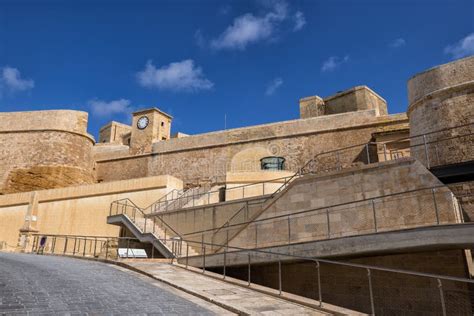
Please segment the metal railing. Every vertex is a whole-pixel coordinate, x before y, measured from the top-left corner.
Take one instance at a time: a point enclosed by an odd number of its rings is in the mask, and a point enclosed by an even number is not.
[[[265,198],[262,203],[261,213],[266,202],[272,199],[286,188],[296,178],[309,174],[314,174],[336,170],[341,170],[345,168],[360,164],[368,164],[380,161],[378,157],[383,157],[383,160],[394,160],[402,157],[401,155],[395,154],[387,149],[387,144],[396,148],[396,152],[400,152],[404,148],[412,149],[422,146],[424,150],[426,161],[428,167],[433,166],[430,159],[430,146],[434,148],[438,156],[437,162],[442,164],[439,158],[439,150],[436,144],[445,141],[472,136],[471,128],[474,126],[474,122],[425,134],[387,142],[372,142],[355,145],[337,149],[317,154],[311,159],[306,162],[294,175],[251,184],[234,187],[226,190],[242,190],[242,197],[245,197],[245,190],[249,187],[261,184],[263,189],[262,194]],[[218,233],[222,231],[229,231],[229,227],[237,225],[247,225],[251,223],[248,219],[258,216],[258,210],[249,216],[248,205],[241,206],[231,215],[227,221],[218,228],[216,228],[214,233]],[[187,205],[192,206],[196,205],[195,201],[199,200],[203,200],[203,204],[206,205],[203,197],[207,195],[208,205],[211,200],[211,195],[220,191],[209,191],[196,194],[193,190],[189,191],[193,194],[184,194],[176,199],[166,200],[167,206],[165,210],[170,206],[175,205],[174,210],[182,208]],[[265,184],[274,182],[284,180],[282,185],[275,190],[271,190],[267,196],[265,190]],[[428,138],[441,133],[445,134],[449,132],[450,136],[442,139],[432,140]],[[410,145],[409,142],[417,139],[423,139],[421,144]],[[155,216],[162,221],[162,225],[166,224],[159,216]],[[469,133],[459,133],[467,129]],[[399,142],[400,146],[393,146]],[[451,136],[453,133],[458,135]],[[192,201],[192,205],[188,204]]]
[[[110,207],[109,216],[118,215],[124,215],[144,234],[148,233],[153,235],[155,239],[159,241],[171,251],[175,257],[179,257],[181,254],[181,247],[176,247],[175,243],[182,238],[180,234],[158,216],[149,217],[143,211],[143,210],[136,205],[130,200],[128,198],[112,202]]]
[[[185,190],[181,189],[181,190],[174,189],[170,191],[170,192],[148,206],[144,208],[143,207],[143,212],[148,213],[154,213],[158,212],[165,211],[169,204],[179,197],[184,194]]]
[[[299,211],[288,209],[268,217],[255,219],[243,212],[244,216],[238,218],[234,217],[229,220],[227,225],[214,229],[209,229],[182,234],[183,238],[187,240],[202,241],[217,244],[230,245],[233,239],[240,234],[240,238],[234,242],[235,246],[246,248],[255,248],[266,247],[311,241],[325,240],[333,238],[391,231],[409,228],[463,222],[463,217],[459,203],[450,190],[441,185],[431,187],[390,194],[322,207],[307,209]],[[219,248],[211,250],[215,252],[223,250]]]
[[[288,293],[299,294],[315,300],[320,307],[331,304],[371,314],[382,314],[386,310],[399,314],[404,312],[449,315],[471,315],[474,298],[471,289],[474,284],[474,280],[463,278],[362,264],[331,260],[270,251],[262,249],[251,249],[184,239],[177,241],[176,247],[185,249],[178,263],[187,269],[198,268],[204,274],[211,272],[221,274],[222,280],[234,275],[244,281],[249,288],[260,285],[275,289],[277,294],[284,297]],[[120,237],[42,234],[34,234],[30,253],[65,255],[110,260],[117,260],[127,257],[132,248],[144,249],[149,257],[154,258],[154,247],[144,248],[137,238]],[[294,269],[286,268],[287,263],[299,265],[300,276],[295,275]],[[202,249],[200,256],[196,256],[189,251],[191,247]],[[208,249],[223,248],[223,252],[209,255]],[[263,269],[261,263],[266,261],[273,266]],[[268,270],[272,270],[271,277],[262,277]],[[126,249],[125,254],[119,255],[118,248]],[[296,291],[303,287],[304,293]]]
[[[57,254],[96,258],[100,258],[108,260],[117,260],[120,256],[118,250],[120,248],[127,249],[125,255],[127,259],[130,252],[129,249],[136,248],[140,243],[138,239],[130,237],[87,236],[81,235],[35,234],[34,234],[30,252],[38,254]]]
[[[143,210],[150,209],[153,211],[145,213],[149,214],[175,210],[190,207],[202,206],[222,202],[220,199],[221,189],[225,190],[226,201],[273,194],[273,193],[281,187],[278,186],[281,182],[286,183],[288,179],[293,178],[293,176],[286,176],[264,181],[256,182],[250,184],[240,185],[233,187],[224,187],[218,190],[212,190],[208,187],[197,187],[189,189],[176,198],[167,200],[167,206],[156,210],[151,206],[149,206]],[[276,189],[274,188],[275,184],[277,185]]]
[[[358,144],[320,153],[316,155],[305,164],[300,170],[299,174],[318,173],[340,170],[362,164],[369,164],[381,161],[395,160],[403,157],[407,154],[411,156],[416,157],[429,169],[440,165],[444,165],[460,161],[450,161],[449,157],[457,156],[453,154],[457,149],[452,146],[446,146],[454,140],[468,138],[474,141],[474,122],[414,136],[406,137],[391,141],[383,142],[370,142]],[[461,145],[457,150],[464,150]]]
[[[384,161],[399,159],[405,157],[399,153],[406,149],[410,149],[423,147],[425,162],[428,168],[438,165],[447,164],[446,160],[440,160],[438,143],[460,138],[473,137],[474,133],[474,123],[469,123],[416,136],[401,138],[393,141],[383,142],[369,142],[336,149],[317,154],[303,165],[293,176],[286,178],[283,184],[269,196],[268,201],[284,190],[294,180],[299,177],[309,174],[315,174],[340,170],[362,164],[369,164],[379,162],[379,156],[383,157]],[[217,231],[221,230],[232,225],[231,219],[241,217],[246,208],[239,208],[229,221],[223,224]],[[468,132],[435,140],[429,140],[429,138],[435,135],[448,133],[455,134],[466,130]],[[430,159],[430,153],[434,150],[438,161],[436,165]],[[411,145],[410,142],[421,138],[423,143]],[[389,150],[388,146],[396,148],[395,150]]]
[[[375,315],[390,311],[395,314],[416,313],[450,315],[472,315],[473,309],[471,303],[474,299],[471,289],[474,283],[471,279],[382,267],[378,266],[337,261],[275,252],[259,249],[248,249],[237,247],[232,247],[227,244],[216,244],[185,239],[186,245],[185,254],[189,254],[189,247],[193,245],[202,249],[200,257],[186,255],[177,261],[188,270],[191,266],[200,269],[203,274],[210,270],[215,273],[221,273],[223,279],[233,275],[246,282],[248,287],[260,285],[276,289],[279,296],[286,295],[284,291],[305,296],[316,300],[321,308],[327,303]],[[300,265],[298,276],[294,269],[285,269],[285,261]],[[261,263],[271,257],[274,264],[265,271]],[[222,248],[223,252],[209,256],[208,249]],[[229,266],[237,267],[237,273],[229,273]],[[285,279],[290,284],[284,284]],[[260,274],[267,273],[265,277]]]

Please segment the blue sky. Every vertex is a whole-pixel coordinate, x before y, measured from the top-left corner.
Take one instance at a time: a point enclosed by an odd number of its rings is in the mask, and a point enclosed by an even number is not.
[[[190,1],[105,1],[17,1],[0,0],[0,111],[20,111],[50,109],[76,109],[89,111],[89,131],[96,137],[99,127],[111,120],[128,122],[131,111],[155,105],[174,116],[173,131],[193,134],[223,129],[226,114],[228,128],[238,127],[298,118],[299,113],[298,98],[315,94],[324,97],[357,85],[368,85],[388,101],[390,113],[407,111],[406,81],[414,74],[432,66],[474,54],[474,0],[430,0],[290,1],[279,0],[243,1]]]

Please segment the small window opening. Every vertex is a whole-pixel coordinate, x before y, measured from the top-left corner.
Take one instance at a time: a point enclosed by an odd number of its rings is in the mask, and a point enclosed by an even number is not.
[[[284,170],[284,166],[285,158],[281,157],[269,156],[270,157],[265,157],[260,160],[261,164],[261,169],[264,170]]]

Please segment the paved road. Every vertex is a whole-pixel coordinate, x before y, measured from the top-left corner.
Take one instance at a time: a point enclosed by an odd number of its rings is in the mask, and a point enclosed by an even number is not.
[[[6,253],[0,253],[0,315],[154,315],[214,315],[220,312],[213,306],[206,302],[196,302],[196,299],[167,286],[158,284],[152,279],[144,277],[138,277],[133,273],[124,272],[109,265],[97,262],[61,257]]]

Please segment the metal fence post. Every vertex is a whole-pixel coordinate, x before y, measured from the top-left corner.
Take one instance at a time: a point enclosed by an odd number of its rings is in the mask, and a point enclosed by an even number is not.
[[[248,285],[250,288],[251,280],[251,255],[249,251],[248,256]]]
[[[281,297],[282,293],[282,283],[281,266],[281,258],[278,262],[278,267],[279,283],[279,294]]]
[[[226,264],[227,258],[226,260],[227,252],[227,248],[224,248],[224,255],[223,270],[223,279],[227,278],[226,277]]]
[[[65,243],[64,247],[63,254],[65,254],[67,250],[68,237],[65,238]]]
[[[439,225],[440,224],[439,213],[438,207],[435,194],[435,188],[432,188],[431,191],[432,191],[432,195],[435,209],[436,219],[437,225]]]
[[[291,242],[291,229],[290,220],[290,216],[287,217],[288,231],[288,244],[292,243]]]
[[[108,257],[108,239],[107,237],[105,242],[106,244],[106,253],[105,258],[107,261]]]
[[[52,248],[51,253],[55,254],[54,253],[56,241],[56,237],[53,237]]]
[[[370,300],[372,315],[375,315],[374,301],[373,296],[372,282],[371,273],[370,269],[367,269],[367,273],[369,284],[369,288]]]
[[[330,224],[329,209],[326,209],[327,225],[327,238],[330,239]]]
[[[336,151],[337,163],[337,170],[341,170],[342,168],[341,162],[340,159],[340,152],[338,151]]]
[[[257,248],[258,244],[258,226],[256,222],[255,224],[255,248]]]
[[[206,261],[205,262],[206,256],[206,248],[204,245],[203,250],[203,263],[202,272],[204,275],[205,271],[205,267]]]
[[[129,257],[129,248],[130,240],[131,239],[127,238],[127,260]]]
[[[367,157],[367,164],[370,164],[370,157],[369,148],[369,144],[367,144],[369,143],[365,144],[366,153]]]
[[[249,217],[249,201],[246,201],[246,203],[245,207],[246,213],[245,220],[248,221]]]
[[[442,285],[442,283],[440,279],[437,279],[438,283],[438,285],[440,296],[441,304],[442,308],[443,316],[446,316],[446,309],[444,295]]]
[[[97,243],[97,239],[95,236],[94,240],[95,238],[94,245],[94,257],[96,257],[96,251]]]
[[[188,263],[189,249],[189,245],[187,242],[186,247],[186,257],[185,266],[187,270],[188,267]]]
[[[319,305],[321,308],[323,303],[322,300],[321,281],[320,274],[320,265],[319,261],[316,261],[317,272],[318,290],[319,301]]]
[[[426,161],[428,170],[430,167],[430,160],[428,154],[428,150],[427,146],[426,135],[423,135],[424,148]]]
[[[377,225],[376,213],[375,202],[373,198],[371,201],[373,214],[374,220],[374,229],[376,233],[378,232]]]

